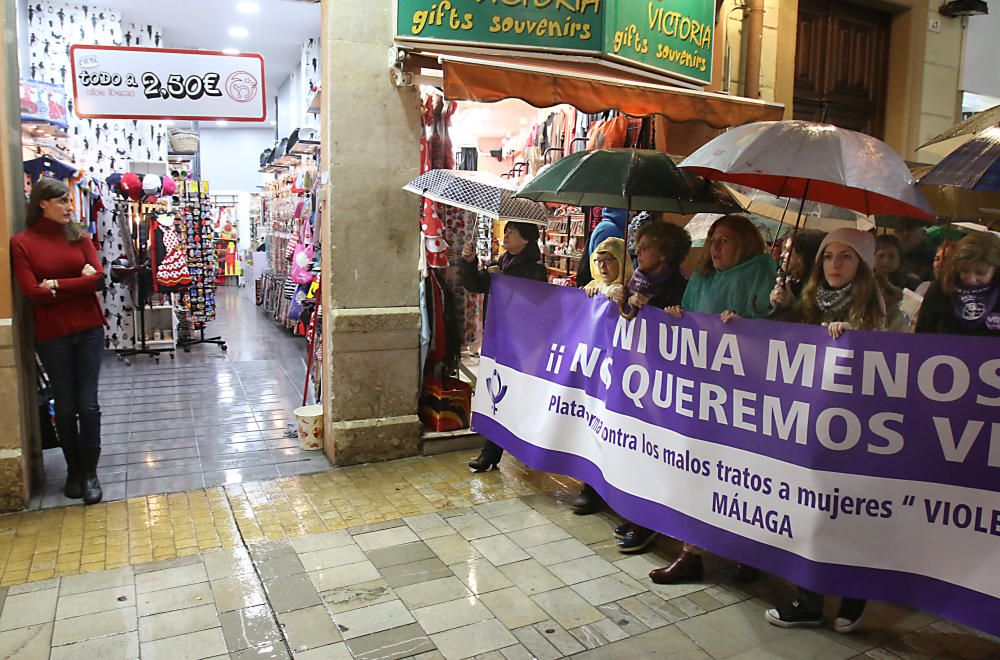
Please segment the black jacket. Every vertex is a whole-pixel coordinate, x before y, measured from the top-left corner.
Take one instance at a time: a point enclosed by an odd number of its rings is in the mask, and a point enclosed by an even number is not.
[[[659,309],[663,309],[667,307],[680,305],[688,282],[687,278],[678,270],[670,279],[662,292],[652,298],[647,302],[647,306],[652,306]]]
[[[1000,337],[1000,329],[991,329],[986,321],[973,328],[967,327],[961,323],[955,313],[951,296],[943,291],[939,282],[934,282],[927,291],[918,313],[916,328],[916,333],[928,333],[989,336]],[[1000,315],[1000,298],[992,309],[986,312],[987,317],[991,315]]]
[[[462,257],[459,262],[462,286],[467,290],[474,293],[488,294],[490,285],[490,275],[486,269],[478,269],[476,262],[468,262]],[[537,262],[529,262],[513,263],[503,274],[515,277],[547,282],[547,271],[543,263]]]

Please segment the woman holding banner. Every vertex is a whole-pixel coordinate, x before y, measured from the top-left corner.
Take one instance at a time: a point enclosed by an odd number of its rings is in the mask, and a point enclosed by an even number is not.
[[[620,286],[608,294],[610,299],[617,303],[621,312],[626,303],[638,312],[638,307],[649,305],[659,308],[679,304],[689,283],[680,268],[691,249],[691,238],[685,229],[667,222],[652,221],[641,226],[636,233],[634,243],[638,267],[625,287]],[[644,551],[655,541],[657,533],[639,525],[624,523],[614,530],[619,551],[628,554],[636,554]]]
[[[848,330],[859,329],[886,331],[889,320],[882,291],[874,273],[876,262],[876,239],[872,234],[855,229],[837,229],[826,236],[820,246],[816,267],[797,304],[792,304],[793,298],[788,285],[777,285],[771,293],[771,302],[776,307],[789,310],[782,316],[785,320],[824,325],[835,340]],[[786,628],[820,626],[823,619],[823,595],[800,587],[797,599],[788,605],[767,610],[765,616],[769,623]],[[864,600],[843,598],[834,626],[838,632],[845,633],[855,630],[860,623],[866,604]]]
[[[477,267],[474,242],[466,242],[460,263],[460,274],[463,287],[471,292],[489,294],[490,275],[496,273],[536,280],[543,282],[547,281],[547,271],[541,260],[539,244],[539,227],[533,224],[521,222],[507,222],[505,226],[502,245],[505,251],[496,264],[482,270]],[[503,448],[487,439],[479,456],[468,464],[474,472],[488,471],[496,467],[503,454]]]
[[[715,221],[709,230],[701,263],[691,278],[680,305],[666,306],[666,312],[679,319],[685,311],[721,315],[723,323],[735,318],[757,316],[758,304],[763,308],[775,280],[777,264],[768,252],[761,234],[748,218],[738,215],[726,215]],[[649,575],[653,582],[663,584],[702,579],[704,573],[701,551],[698,547],[685,543],[682,553],[667,567],[653,570]],[[751,567],[740,565],[737,574],[737,580],[742,582],[754,580],[759,572]]]
[[[940,279],[931,285],[922,304],[916,326],[916,332],[933,333],[982,335],[1000,337],[1000,241],[1000,237],[988,232],[977,232],[968,235],[957,243]]]

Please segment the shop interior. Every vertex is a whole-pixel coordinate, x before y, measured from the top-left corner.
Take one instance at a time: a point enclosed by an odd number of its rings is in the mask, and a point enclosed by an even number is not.
[[[78,223],[92,235],[109,284],[99,295],[107,323],[105,359],[101,376],[103,448],[99,468],[106,500],[314,472],[330,466],[322,451],[308,449],[296,436],[294,409],[319,402],[322,364],[319,336],[319,209],[316,200],[321,65],[319,4],[270,1],[208,3],[184,0],[153,7],[119,0],[80,4],[18,1],[18,33],[25,193],[40,174],[59,178],[71,186]],[[79,43],[261,54],[265,62],[267,117],[263,122],[83,119],[73,113],[68,46]],[[61,494],[66,469],[52,426],[44,372],[40,368],[39,413],[44,449],[33,457],[34,480],[33,509],[73,504]]]

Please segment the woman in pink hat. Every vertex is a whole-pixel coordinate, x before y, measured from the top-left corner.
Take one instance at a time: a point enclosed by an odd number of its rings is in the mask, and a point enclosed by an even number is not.
[[[887,330],[888,320],[882,287],[875,276],[875,255],[876,239],[872,234],[860,230],[844,228],[828,233],[820,244],[815,268],[796,305],[792,305],[793,296],[788,284],[776,286],[770,296],[772,305],[786,311],[781,318],[785,320],[825,325],[832,338],[838,338],[844,331],[852,329]]]
[[[860,230],[844,228],[829,233],[820,244],[816,265],[799,301],[795,305],[789,285],[779,283],[769,296],[773,306],[786,310],[781,319],[826,326],[831,337],[837,340],[844,332],[856,329],[887,331],[890,320],[885,307],[884,294],[875,273],[876,255],[876,238],[871,234]],[[823,620],[823,595],[800,587],[797,598],[787,605],[767,610],[765,616],[770,624],[787,628],[820,626]],[[858,628],[864,612],[867,601],[844,597],[833,626],[837,632],[848,633]]]

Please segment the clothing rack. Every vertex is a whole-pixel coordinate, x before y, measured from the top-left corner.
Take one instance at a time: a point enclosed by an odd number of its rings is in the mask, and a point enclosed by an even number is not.
[[[131,231],[131,217],[128,202],[120,201],[116,212],[121,221],[129,226],[127,231],[122,231],[123,237],[130,237],[132,242],[132,250],[136,257],[137,270],[136,275],[137,303],[135,307],[139,316],[139,322],[133,335],[131,348],[116,350],[116,357],[127,365],[131,365],[131,357],[138,355],[149,355],[159,364],[160,354],[167,353],[172,360],[175,356],[173,346],[162,348],[150,348],[146,336],[146,305],[152,310],[152,290],[145,291],[145,273],[152,274],[150,265],[146,263],[148,256],[148,243],[142,239],[149,234],[142,231],[143,203],[139,203],[137,213],[136,231]]]

